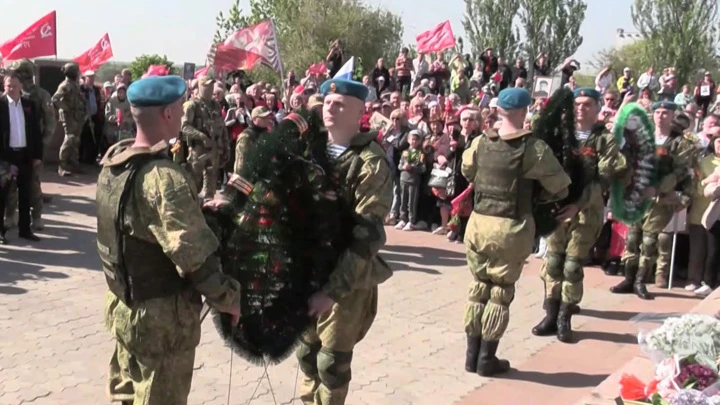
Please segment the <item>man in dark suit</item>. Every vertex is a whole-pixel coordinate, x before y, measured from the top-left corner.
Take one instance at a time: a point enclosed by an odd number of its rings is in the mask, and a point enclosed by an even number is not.
[[[82,129],[79,152],[79,159],[81,163],[89,165],[96,165],[99,150],[104,152],[106,148],[102,143],[104,139],[103,133],[104,121],[104,105],[102,93],[102,89],[95,84],[95,71],[89,70],[83,74],[83,82],[81,89],[87,101],[89,118],[85,123]]]
[[[16,178],[18,190],[19,210],[18,232],[20,238],[35,241],[41,240],[31,231],[30,202],[30,190],[34,166],[42,160],[43,152],[43,147],[40,123],[36,106],[26,97],[22,97],[22,85],[15,72],[8,70],[3,81],[6,92],[0,99],[0,161],[8,162],[17,168],[17,174]],[[7,244],[3,216],[0,214],[0,244]],[[0,198],[0,212],[4,212],[5,199]]]

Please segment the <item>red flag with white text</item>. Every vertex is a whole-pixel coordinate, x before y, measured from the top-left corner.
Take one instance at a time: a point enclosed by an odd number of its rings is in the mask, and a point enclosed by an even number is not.
[[[113,51],[108,32],[104,34],[104,35],[93,47],[74,59],[78,64],[82,73],[88,70],[96,70],[113,57]]]
[[[416,36],[417,45],[416,49],[418,53],[424,53],[437,52],[456,46],[456,41],[452,31],[451,25],[449,20],[447,20],[432,29],[424,32]]]
[[[35,58],[45,56],[57,55],[56,26],[56,10],[52,12],[41,18],[14,38],[7,41],[0,46],[0,54],[4,61]]]
[[[214,63],[216,74],[220,71],[232,71],[238,69],[247,70],[251,70],[256,64],[262,60],[262,55],[252,52],[237,48],[231,45],[221,44],[216,47]]]
[[[144,78],[152,76],[165,76],[169,74],[169,69],[164,65],[150,65],[147,70],[145,74],[141,77]]]

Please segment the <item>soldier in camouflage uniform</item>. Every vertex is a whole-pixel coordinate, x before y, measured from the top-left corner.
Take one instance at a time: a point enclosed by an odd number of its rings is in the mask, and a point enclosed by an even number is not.
[[[106,326],[117,343],[110,363],[108,391],[112,401],[125,404],[164,405],[185,405],[190,391],[195,353],[201,335],[200,316],[203,294],[210,306],[220,311],[232,314],[236,323],[239,316],[239,283],[221,273],[219,258],[215,255],[220,243],[207,225],[201,211],[195,187],[188,174],[166,156],[167,142],[179,133],[183,111],[182,100],[186,87],[185,82],[177,76],[156,76],[134,82],[127,91],[138,130],[136,138],[121,142],[110,148],[102,160],[102,169],[97,182],[97,239],[98,251],[109,288],[105,306]],[[118,230],[119,220],[124,225]]]
[[[509,307],[514,298],[515,284],[519,279],[526,259],[533,252],[535,225],[532,214],[532,202],[539,197],[544,201],[557,201],[567,196],[571,181],[547,144],[532,136],[532,131],[522,130],[527,108],[531,102],[530,94],[523,88],[508,88],[499,93],[498,110],[503,117],[502,124],[498,130],[489,130],[472,141],[462,156],[462,174],[474,187],[475,199],[473,212],[470,217],[465,234],[468,264],[474,280],[470,283],[465,313],[465,328],[467,336],[466,370],[486,377],[506,372],[511,368],[507,360],[500,360],[496,355],[499,342],[507,328],[509,320]],[[542,185],[543,195],[533,195],[534,184]]]
[[[59,154],[60,162],[58,172],[60,176],[70,176],[74,172],[79,172],[79,153],[80,137],[84,123],[88,120],[88,109],[86,99],[80,88],[78,81],[79,77],[79,66],[75,63],[68,63],[62,67],[66,78],[60,85],[52,98],[53,104],[58,113],[59,121],[63,127],[64,133],[64,139]]]
[[[229,137],[222,116],[220,105],[212,98],[215,80],[210,77],[206,76],[198,79],[198,96],[185,103],[182,132],[189,148],[188,164],[197,188],[201,189],[205,199],[212,199],[216,191],[219,171],[225,161],[229,156]]]
[[[267,121],[272,114],[270,110],[265,107],[255,107],[251,113],[251,121],[248,126],[238,135],[235,148],[235,160],[233,163],[233,172],[239,175],[244,161],[244,156],[247,150],[251,148],[263,133],[267,132],[268,125]]]
[[[647,300],[654,298],[646,289],[644,282],[647,276],[651,274],[653,266],[657,263],[658,268],[662,275],[669,270],[669,263],[659,262],[659,248],[662,247],[665,252],[664,257],[669,258],[669,251],[672,247],[671,240],[668,247],[667,235],[660,244],[659,236],[670,222],[675,212],[684,208],[681,193],[676,190],[690,178],[689,168],[695,151],[680,133],[671,130],[676,106],[673,102],[664,101],[653,104],[654,113],[656,150],[658,159],[658,182],[657,193],[650,208],[641,222],[629,228],[622,259],[625,266],[625,280],[610,289],[612,293],[625,294],[634,292],[640,298]]]
[[[628,171],[627,162],[617,147],[613,134],[608,131],[602,123],[597,124],[597,117],[600,111],[600,93],[590,88],[580,88],[575,90],[576,122],[575,136],[578,141],[585,170],[585,188],[582,196],[577,203],[565,208],[572,219],[561,224],[547,239],[547,251],[541,272],[546,294],[544,304],[546,314],[544,319],[532,329],[532,333],[537,336],[557,335],[558,340],[566,343],[572,341],[571,317],[575,308],[581,301],[583,294],[583,264],[596,241],[603,224],[605,203],[603,197],[603,193],[612,179],[625,175]]]
[[[357,222],[354,229],[352,247],[343,253],[327,284],[309,300],[310,314],[318,317],[317,324],[303,335],[297,354],[304,375],[300,391],[300,399],[307,405],[341,405],[345,403],[351,378],[351,362],[355,345],[366,335],[377,313],[378,285],[392,276],[391,269],[377,254],[386,241],[383,220],[389,212],[392,201],[392,182],[384,148],[374,140],[375,134],[357,133],[368,89],[360,83],[344,80],[329,80],[322,85],[321,91],[327,95],[324,104],[324,121],[329,133],[328,153],[336,162],[340,178],[344,179],[343,190],[338,197],[345,199],[354,212]]]
[[[10,69],[15,71],[23,86],[23,92],[35,105],[36,109],[40,114],[40,125],[42,133],[43,146],[48,145],[53,136],[56,123],[55,112],[52,103],[51,94],[34,83],[34,73],[35,67],[34,63],[27,59],[23,59],[12,64]],[[34,168],[31,181],[30,200],[32,220],[32,227],[36,230],[42,230],[44,226],[41,218],[43,207],[43,197],[41,189],[40,178],[42,170],[42,164],[38,164]],[[15,215],[18,203],[17,187],[12,187],[9,191],[5,214],[7,219],[6,226],[11,227],[15,224]]]

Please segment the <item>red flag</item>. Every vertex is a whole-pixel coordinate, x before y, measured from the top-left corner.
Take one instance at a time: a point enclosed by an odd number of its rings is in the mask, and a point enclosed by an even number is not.
[[[201,69],[195,71],[194,78],[198,78],[207,75],[211,66],[208,65]]]
[[[263,57],[259,54],[253,52],[240,49],[232,45],[222,44],[217,46],[213,65],[216,71],[230,71],[238,69],[247,70],[251,70],[257,63],[261,61]]]
[[[456,42],[452,30],[449,20],[447,20],[430,30],[424,32],[416,36],[417,46],[417,53],[423,53],[438,52],[455,46]]]
[[[57,51],[56,30],[56,12],[52,11],[29,27],[16,37],[0,45],[0,50],[3,60],[14,60],[56,55]]]
[[[95,46],[73,60],[78,63],[81,72],[84,72],[88,70],[96,70],[113,57],[113,53],[111,44],[109,34],[105,33],[103,37],[97,42]]]
[[[325,63],[326,62],[321,61],[311,65],[308,69],[308,73],[312,74],[321,75],[327,73],[327,67]]]
[[[152,76],[164,76],[169,74],[169,69],[164,65],[150,65],[147,70],[145,74],[141,77],[144,78]]]
[[[230,46],[240,50],[259,55],[261,63],[265,64],[279,73],[281,72],[281,63],[274,24],[271,20],[266,20],[255,25],[241,29],[233,33],[224,41],[224,45]]]

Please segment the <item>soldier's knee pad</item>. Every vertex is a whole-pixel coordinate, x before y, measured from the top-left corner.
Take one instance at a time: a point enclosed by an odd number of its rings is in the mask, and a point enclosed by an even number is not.
[[[335,351],[325,348],[321,348],[317,356],[317,362],[318,374],[323,385],[330,389],[337,389],[349,384],[351,377],[351,370],[352,352],[341,352]]]
[[[321,346],[320,342],[310,343],[301,338],[296,354],[301,370],[305,373],[311,375],[318,375],[318,356]]]
[[[565,261],[564,255],[556,253],[551,252],[547,252],[545,257],[546,261],[546,267],[545,271],[548,275],[554,279],[558,279],[562,277],[563,273],[564,259]]]
[[[490,293],[490,302],[503,306],[509,306],[514,299],[515,289],[515,285],[503,285],[493,284]]]
[[[653,256],[657,255],[658,251],[658,234],[644,233],[642,240],[643,248],[643,252],[645,256]]]
[[[584,277],[582,262],[580,259],[573,257],[568,257],[565,261],[563,270],[563,274],[566,281],[573,283],[581,282]]]
[[[638,254],[641,242],[642,234],[641,232],[628,232],[626,239],[626,249],[629,253],[634,254]]]

